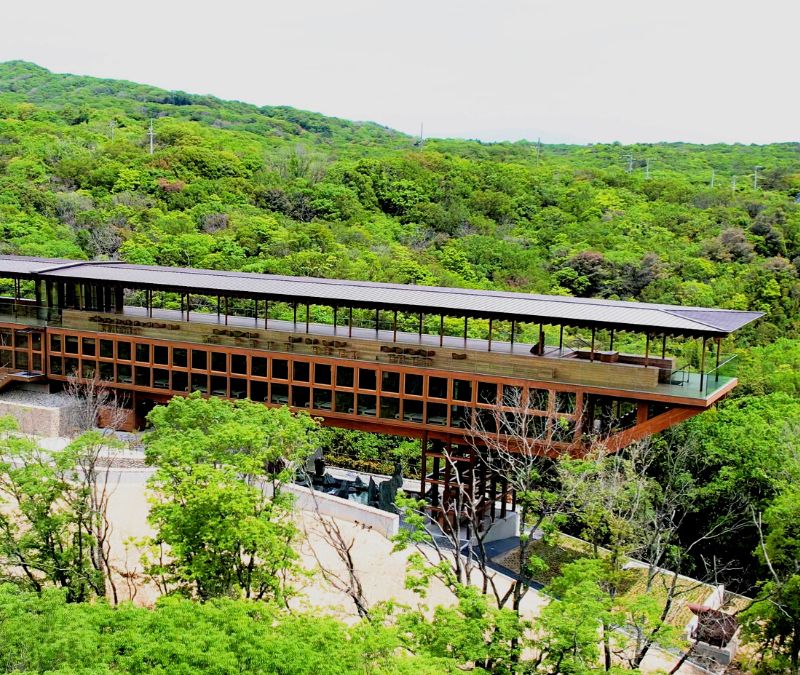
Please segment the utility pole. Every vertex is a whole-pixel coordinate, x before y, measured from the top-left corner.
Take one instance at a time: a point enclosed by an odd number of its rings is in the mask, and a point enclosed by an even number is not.
[[[715,183],[715,171],[712,167],[711,173],[711,177],[710,186],[713,190]]]
[[[753,182],[753,186],[754,190],[758,190],[758,172],[759,170],[765,168],[762,166],[758,165],[754,167]]]
[[[154,138],[153,121],[151,117],[149,124],[149,130],[148,134],[149,138],[149,154],[152,155],[154,154]]]
[[[622,158],[627,158],[628,160],[628,165],[626,171],[627,173],[631,173],[633,169],[633,160],[634,158],[632,154],[627,154],[622,156],[624,157]]]

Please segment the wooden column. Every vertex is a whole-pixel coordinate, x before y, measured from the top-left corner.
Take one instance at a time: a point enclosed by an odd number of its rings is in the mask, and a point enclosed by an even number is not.
[[[667,338],[666,334],[663,334],[662,339],[662,345],[661,358],[663,359],[665,358],[666,350],[666,338]]]
[[[440,339],[439,344],[441,348],[443,346],[444,328],[444,315],[440,313],[440,320],[439,335]]]
[[[393,312],[393,342],[397,342],[397,317],[398,313],[396,309]]]
[[[268,327],[269,304],[269,298],[266,298],[265,303],[265,320],[264,325],[265,331]]]
[[[464,344],[465,348],[467,346],[468,332],[468,319],[465,315],[464,320],[464,328],[463,332]]]
[[[335,337],[337,332],[338,308],[337,305],[333,305],[333,333]]]
[[[310,318],[310,303],[307,302],[306,305],[305,327],[305,331],[308,335],[309,332]]]
[[[224,300],[224,307],[225,317],[224,321],[225,325],[228,325],[229,309],[229,297],[225,295]]]
[[[375,313],[375,328],[376,336],[380,335],[379,334],[379,314],[380,310],[376,308]]]
[[[493,320],[491,317],[489,320],[488,342],[488,351],[491,352],[492,343],[493,329]]]
[[[594,361],[595,351],[595,347],[596,329],[594,326],[592,329],[590,360],[592,362]]]
[[[419,313],[419,320],[418,327],[419,339],[420,345],[422,342],[423,320],[423,313]]]
[[[560,326],[559,337],[559,356],[563,356],[563,344],[564,326],[562,325]]]
[[[650,341],[650,334],[648,333],[646,337],[646,342],[645,363],[645,367],[646,369],[649,365],[649,361]]]
[[[348,317],[348,336],[352,338],[352,330],[353,314],[353,310],[351,305],[348,309],[349,314]]]
[[[610,331],[610,343],[609,350],[612,351],[614,350],[614,346],[615,330],[613,327]]]
[[[511,324],[510,343],[511,347],[511,351],[513,354],[513,348],[515,340],[516,321],[512,319]]]

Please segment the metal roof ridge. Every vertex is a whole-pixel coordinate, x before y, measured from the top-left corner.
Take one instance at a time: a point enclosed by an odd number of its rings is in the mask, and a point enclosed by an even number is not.
[[[107,261],[73,261],[36,270],[34,274],[45,274],[64,269],[68,269],[85,265],[94,265],[119,264],[124,261],[109,260]]]

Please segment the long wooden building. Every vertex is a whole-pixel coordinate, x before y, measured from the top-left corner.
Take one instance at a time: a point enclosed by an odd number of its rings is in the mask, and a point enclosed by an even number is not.
[[[514,293],[146,266],[114,261],[83,261],[0,256],[0,388],[14,381],[44,381],[56,389],[70,377],[99,380],[123,395],[130,410],[129,427],[141,427],[152,405],[189,392],[305,409],[332,425],[423,438],[424,452],[436,454],[442,443],[462,444],[476,428],[502,436],[524,408],[525,430],[551,449],[579,451],[589,439],[601,438],[612,450],[668,427],[707,409],[737,385],[731,362],[720,353],[724,339],[762,314],[751,312]],[[673,354],[687,352],[687,340],[697,342],[693,368],[681,363]],[[632,343],[644,347],[633,354],[623,346]]]

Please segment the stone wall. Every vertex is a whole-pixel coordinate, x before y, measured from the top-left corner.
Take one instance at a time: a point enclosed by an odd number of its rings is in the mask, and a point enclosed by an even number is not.
[[[62,437],[68,435],[70,419],[70,408],[72,404],[63,396],[52,394],[45,394],[16,390],[0,394],[0,417],[11,416],[17,421],[21,432],[28,434],[49,437]]]

